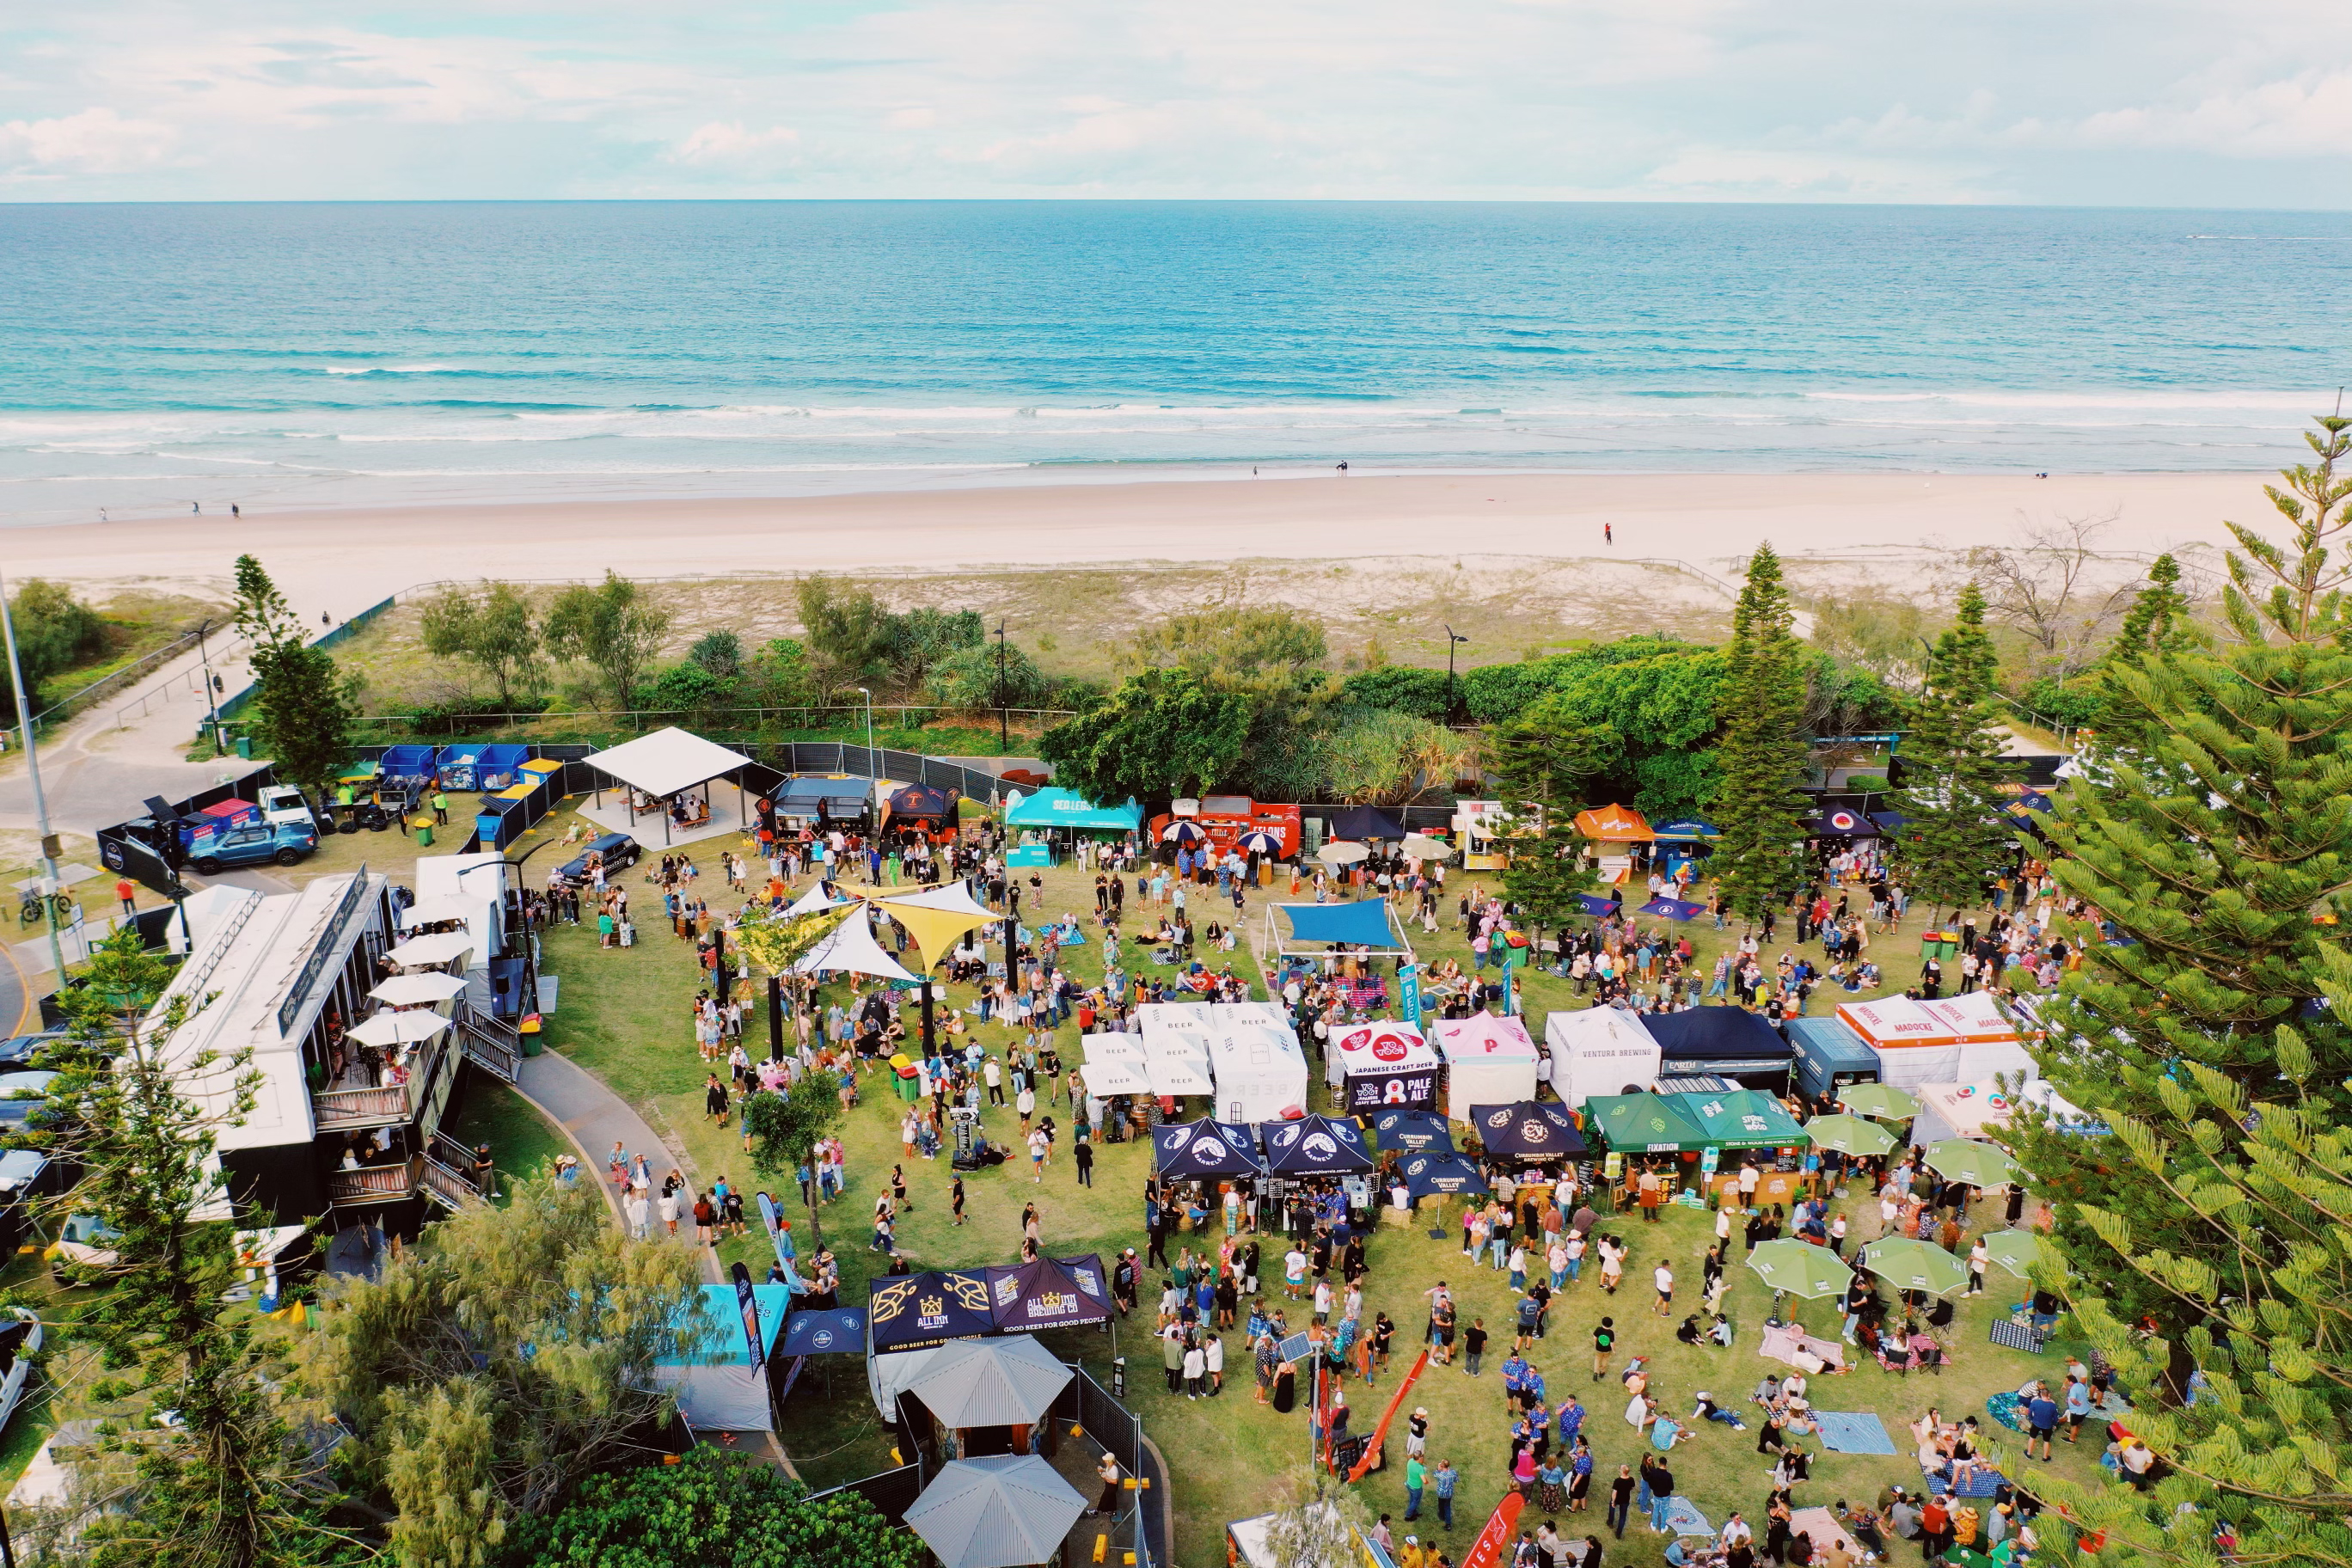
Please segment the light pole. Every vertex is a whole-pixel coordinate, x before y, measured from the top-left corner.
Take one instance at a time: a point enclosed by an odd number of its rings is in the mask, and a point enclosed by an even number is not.
[[[5,640],[14,698],[26,758],[38,835],[43,900],[55,980],[61,988],[66,978],[58,931],[57,907],[59,888],[57,861],[58,839],[51,830],[39,773],[32,715],[24,680],[4,575],[0,575],[0,640]]]
[[[1458,714],[1458,701],[1456,694],[1455,666],[1455,649],[1471,639],[1465,636],[1454,633],[1448,623],[1444,627],[1449,638],[1448,658],[1448,701],[1446,717],[1449,723],[1454,721]]]
[[[208,617],[200,623],[196,632],[199,642],[203,672],[204,689],[207,708],[206,725],[215,746],[216,758],[225,756],[225,749],[221,737],[221,728],[217,715],[217,706],[205,637],[211,622]]]
[[[874,736],[872,694],[868,689],[858,688],[859,692],[866,700],[866,725],[869,776],[878,777],[878,770],[874,759]]]
[[[1009,730],[1005,702],[1005,646],[1006,622],[1001,617],[997,632],[999,646],[997,657],[996,704],[1000,711],[1000,757],[1009,749]]]

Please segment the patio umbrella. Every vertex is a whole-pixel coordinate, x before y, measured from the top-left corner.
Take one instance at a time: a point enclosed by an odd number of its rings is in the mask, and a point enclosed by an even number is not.
[[[369,994],[371,998],[388,1005],[404,1006],[438,1002],[462,994],[467,988],[463,979],[441,972],[395,975],[377,984]]]
[[[1163,842],[1187,846],[1205,842],[1209,837],[1198,825],[1190,821],[1179,821],[1171,825],[1161,835]]]
[[[432,1038],[449,1026],[450,1019],[436,1013],[419,1011],[415,1012],[379,1012],[349,1029],[348,1037],[363,1045],[384,1047]]]
[[[1895,1141],[1891,1131],[1859,1116],[1839,1114],[1816,1117],[1803,1125],[1816,1146],[1863,1156],[1884,1155],[1892,1150]]]
[[[2005,1229],[1986,1235],[1983,1238],[1991,1259],[2011,1273],[2022,1277],[2029,1276],[2032,1264],[2041,1250],[2041,1238],[2030,1230]]]
[[[1012,1334],[1000,1337],[953,1342],[935,1352],[920,1373],[906,1385],[944,1426],[956,1428],[1032,1424],[1042,1417],[1075,1375],[1029,1334]]]
[[[436,967],[472,952],[474,939],[465,932],[448,932],[411,938],[390,949],[383,957],[398,967]]]
[[[1925,1160],[1929,1167],[1948,1179],[1979,1188],[2004,1187],[2016,1178],[2016,1166],[2007,1154],[1991,1145],[1966,1139],[1945,1139],[1927,1147]]]
[[[1762,1242],[1748,1255],[1748,1266],[1776,1291],[1809,1300],[1842,1293],[1852,1278],[1852,1268],[1827,1248],[1792,1237]]]
[[[1237,842],[1238,848],[1244,854],[1255,854],[1269,858],[1278,856],[1281,851],[1281,841],[1276,835],[1263,830],[1254,830],[1242,836]]]
[[[1882,1120],[1905,1120],[1916,1116],[1920,1109],[1920,1102],[1905,1089],[1885,1083],[1865,1083],[1850,1086],[1840,1092],[1837,1102],[1854,1114]]]
[[[1964,1262],[1941,1248],[1916,1239],[1891,1237],[1865,1246],[1857,1260],[1861,1267],[1901,1289],[1921,1290],[1939,1296],[1965,1286],[1968,1275]]]
[[[998,1455],[948,1463],[903,1517],[905,1524],[919,1535],[945,1568],[1016,1568],[1060,1561],[1066,1535],[1086,1510],[1086,1500],[1040,1456]]]
[[[1458,1153],[1433,1151],[1407,1155],[1400,1163],[1399,1169],[1410,1195],[1415,1203],[1431,1194],[1450,1195],[1482,1194],[1490,1190],[1482,1172],[1475,1163]]]
[[[424,926],[453,921],[466,921],[483,911],[483,900],[462,898],[455,894],[445,894],[425,900],[403,911],[399,924],[402,931],[413,931]]]
[[[1418,834],[1409,834],[1402,842],[1402,852],[1406,857],[1425,860],[1450,860],[1454,851],[1453,846],[1444,841]]]
[[[1651,900],[1640,908],[1637,913],[1656,918],[1660,917],[1679,921],[1689,921],[1705,912],[1706,906],[1698,902],[1664,897]]]
[[[1337,867],[1362,861],[1369,857],[1370,851],[1364,844],[1349,841],[1336,841],[1323,845],[1317,857],[1327,865]]]

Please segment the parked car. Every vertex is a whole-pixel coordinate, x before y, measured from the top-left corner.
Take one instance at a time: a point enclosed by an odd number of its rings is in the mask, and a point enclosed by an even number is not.
[[[226,868],[274,862],[283,867],[295,865],[318,847],[318,835],[315,826],[289,823],[261,823],[233,828],[213,838],[190,863],[197,873],[209,876]]]
[[[29,1377],[32,1358],[40,1352],[44,1336],[40,1321],[26,1307],[9,1308],[7,1316],[0,1318],[0,1428],[4,1426],[20,1401]]]
[[[592,855],[601,855],[607,875],[635,864],[643,854],[643,848],[629,834],[613,833],[599,837],[588,844],[582,854],[562,867],[557,874],[571,882],[584,882],[590,879],[589,861]]]
[[[54,1071],[36,1069],[0,1072],[0,1130],[16,1130],[35,1124],[52,1105],[47,1092],[50,1084],[60,1075]]]
[[[51,1030],[44,1033],[17,1036],[0,1041],[0,1070],[20,1069],[36,1064],[47,1050],[68,1037],[64,1030]]]

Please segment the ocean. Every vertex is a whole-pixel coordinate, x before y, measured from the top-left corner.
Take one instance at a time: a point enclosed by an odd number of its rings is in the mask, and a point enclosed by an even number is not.
[[[1542,469],[1678,472],[2250,470],[2293,459],[2303,423],[2352,377],[2352,214],[1944,207],[1371,204],[547,203],[514,204],[0,205],[0,521],[31,523],[257,505],[728,494],[1262,472]]]

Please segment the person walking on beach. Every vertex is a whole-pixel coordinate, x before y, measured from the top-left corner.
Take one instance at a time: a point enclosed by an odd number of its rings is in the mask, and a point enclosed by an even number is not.
[[[1613,526],[1611,522],[1604,521],[1604,543],[1613,548]]]

